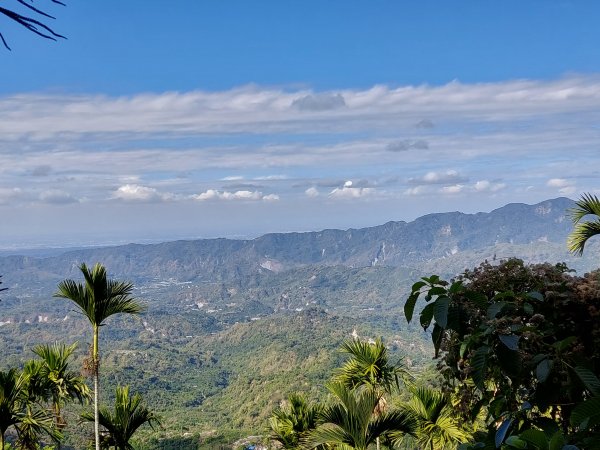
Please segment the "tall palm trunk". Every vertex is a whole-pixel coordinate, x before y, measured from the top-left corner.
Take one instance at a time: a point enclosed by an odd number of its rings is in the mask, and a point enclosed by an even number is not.
[[[95,446],[96,450],[100,450],[99,420],[99,358],[98,343],[99,327],[94,324],[93,335],[92,364],[93,364],[94,393],[94,408]]]

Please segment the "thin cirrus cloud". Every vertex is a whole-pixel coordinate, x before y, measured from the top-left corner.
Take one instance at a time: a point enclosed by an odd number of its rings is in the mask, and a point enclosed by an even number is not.
[[[414,130],[415,118],[428,116],[432,119],[417,121],[423,131],[436,129],[427,126],[442,120],[492,121],[499,122],[552,116],[580,111],[597,112],[600,99],[600,77],[573,77],[549,81],[520,80],[492,83],[465,84],[453,82],[440,86],[405,86],[394,88],[378,85],[368,89],[318,93],[310,91],[291,91],[250,86],[216,92],[197,91],[144,94],[127,97],[112,97],[99,95],[17,94],[0,98],[0,112],[4,120],[0,124],[0,140],[17,140],[26,137],[32,142],[42,142],[59,137],[66,142],[92,135],[99,139],[115,138],[126,139],[133,135],[153,135],[164,133],[191,135],[203,133],[272,132],[320,132],[324,130],[347,132],[370,129],[374,125],[392,130],[404,121]]]

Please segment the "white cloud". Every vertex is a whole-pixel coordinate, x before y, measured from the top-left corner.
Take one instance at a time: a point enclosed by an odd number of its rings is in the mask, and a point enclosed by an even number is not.
[[[479,180],[472,186],[476,192],[496,192],[501,190],[506,187],[506,183],[493,183],[487,180]]]
[[[306,188],[305,193],[308,197],[313,198],[318,197],[320,194],[317,188],[313,187],[311,187],[307,189]]]
[[[262,195],[262,192],[257,191],[239,190],[234,192],[226,191],[219,191],[214,189],[210,189],[206,191],[192,196],[191,198],[199,201],[218,200],[224,200],[229,201],[238,200],[255,201],[259,200],[270,201],[274,201],[279,200],[279,196],[275,194]]]
[[[464,190],[465,186],[460,184],[456,184],[456,185],[447,186],[443,186],[440,190],[441,193],[446,194],[456,194],[461,192]]]
[[[127,184],[120,187],[113,193],[112,198],[127,201],[143,201],[147,202],[158,201],[163,201],[173,199],[173,195],[169,194],[159,193],[155,188],[133,184]]]
[[[275,194],[270,194],[263,196],[262,199],[264,201],[270,202],[275,201],[279,201],[280,199],[279,195]]]
[[[249,86],[218,92],[170,92],[122,97],[87,95],[16,94],[0,98],[0,139],[11,140],[26,138],[33,142],[61,139],[70,141],[92,135],[106,139],[117,133],[123,138],[130,134],[154,135],[158,133],[175,133],[185,135],[208,133],[269,132],[308,132],[369,130],[375,122],[379,128],[394,130],[402,120],[414,131],[415,118],[428,116],[426,124],[460,120],[485,122],[494,121],[510,121],[579,112],[597,111],[600,103],[600,77],[573,76],[553,81],[516,80],[503,82],[470,84],[453,82],[440,86],[403,86],[395,88],[379,85],[369,89],[316,93],[309,90],[292,91]]]
[[[353,182],[349,180],[344,182],[343,186],[339,188],[335,188],[330,192],[329,196],[333,198],[346,199],[353,199],[371,196],[375,193],[375,188],[359,187],[353,187]]]
[[[465,182],[469,179],[461,175],[455,170],[446,170],[448,171],[441,172],[431,171],[426,173],[424,176],[416,178],[411,178],[407,181],[411,184],[418,185],[446,184],[455,184]]]
[[[564,187],[559,189],[559,193],[562,195],[570,195],[574,194],[577,190],[578,189],[574,186],[566,186]]]
[[[556,187],[561,188],[566,186],[569,185],[569,181],[565,179],[561,178],[552,178],[547,181],[547,186],[552,187]]]
[[[346,106],[344,98],[341,94],[325,93],[320,94],[308,94],[293,100],[292,106],[302,111],[314,111],[312,112],[326,111],[341,108]]]

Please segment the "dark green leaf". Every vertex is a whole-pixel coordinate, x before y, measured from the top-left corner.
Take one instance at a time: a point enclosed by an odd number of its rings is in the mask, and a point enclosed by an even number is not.
[[[535,292],[531,292],[527,293],[527,297],[538,301],[544,301],[544,297],[543,296],[540,292],[534,291]]]
[[[483,293],[474,291],[466,291],[463,295],[470,301],[478,307],[483,308],[487,307],[488,303],[488,298]]]
[[[547,438],[543,431],[539,430],[532,429],[528,429],[520,434],[519,438],[523,440],[530,444],[527,448],[534,448],[538,450],[547,450],[549,443]]]
[[[496,448],[499,448],[504,441],[507,433],[513,421],[512,419],[506,419],[500,426],[497,431],[495,435],[495,439],[494,440]]]
[[[512,299],[516,297],[515,293],[511,291],[504,291],[506,292],[501,292],[496,294],[492,299],[492,301],[497,301],[509,298],[510,299]]]
[[[448,290],[450,294],[455,294],[459,292],[463,287],[463,282],[459,280],[452,283],[452,284]]]
[[[553,434],[549,444],[549,450],[561,450],[565,444],[565,439],[563,435],[562,431],[557,431],[557,432]]]
[[[530,303],[526,302],[525,302],[523,306],[523,309],[525,313],[529,315],[533,315],[534,311],[534,309],[532,305]]]
[[[593,372],[586,368],[579,366],[577,366],[573,369],[579,378],[588,390],[595,396],[600,396],[600,380],[595,376]]]
[[[404,311],[407,322],[410,323],[412,319],[413,314],[415,305],[419,296],[419,292],[413,292],[408,298],[404,306]]]
[[[412,292],[421,291],[419,290],[427,284],[425,281],[419,281],[415,283],[414,283],[412,287]]]
[[[489,351],[489,347],[485,346],[481,346],[475,353],[471,360],[471,364],[473,371],[471,375],[473,380],[475,384],[480,390],[484,390],[485,379],[487,366],[487,356]]]
[[[444,287],[436,286],[437,287],[432,287],[428,292],[428,297],[439,296],[444,295],[448,292],[447,291]]]
[[[520,337],[516,335],[499,335],[498,337],[503,344],[511,350],[515,350],[514,351],[518,350],[519,346],[518,347]]]
[[[536,377],[540,383],[544,383],[547,379],[552,369],[554,364],[553,360],[549,359],[544,359],[536,366]]]
[[[566,338],[553,344],[553,348],[554,346],[558,352],[562,352],[563,351],[569,347],[577,340],[577,336],[570,336]]]
[[[435,304],[431,303],[427,305],[426,305],[421,312],[420,317],[420,323],[422,327],[426,330],[429,326],[433,318],[433,313],[434,305]]]
[[[441,327],[436,323],[434,326],[432,333],[432,340],[434,345],[435,355],[436,359],[438,356],[439,350],[442,340],[444,331],[442,327]]]
[[[493,303],[488,307],[487,312],[487,317],[490,319],[494,319],[508,303],[501,301],[501,302],[497,302]]]
[[[600,422],[600,397],[593,397],[577,405],[572,412],[570,419],[571,425],[577,427],[583,427],[585,421],[587,425],[592,426]]]
[[[445,297],[438,297],[434,304],[433,312],[436,323],[442,328],[446,328],[447,324],[448,316],[448,311],[450,300],[449,298],[444,296]]]
[[[523,440],[516,436],[509,436],[504,443],[510,447],[518,449],[527,449],[528,447],[527,442]]]

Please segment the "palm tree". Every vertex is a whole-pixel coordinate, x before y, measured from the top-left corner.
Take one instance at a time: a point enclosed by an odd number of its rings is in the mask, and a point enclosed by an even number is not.
[[[353,390],[339,382],[330,384],[328,388],[335,399],[335,404],[325,408],[322,414],[322,424],[308,433],[302,444],[307,448],[312,449],[320,445],[331,445],[350,450],[366,450],[381,437],[387,438],[394,444],[398,443],[405,434],[414,434],[415,427],[409,415],[402,411],[397,410],[383,412],[378,415],[373,413],[379,401],[379,395],[372,389],[367,387]]]
[[[341,351],[351,356],[341,368],[337,370],[334,380],[339,382],[351,389],[365,386],[371,389],[378,396],[378,401],[374,408],[374,412],[377,416],[385,411],[387,401],[384,395],[392,393],[393,389],[399,387],[400,381],[408,376],[407,372],[399,366],[390,364],[387,350],[380,337],[373,342],[363,341],[359,339],[346,340],[342,345]],[[376,440],[378,450],[380,447],[379,439]]]
[[[117,387],[114,412],[105,407],[101,408],[99,415],[100,424],[105,428],[108,434],[108,444],[114,446],[119,450],[132,450],[133,448],[129,442],[135,432],[143,425],[147,423],[153,428],[155,424],[160,425],[159,417],[153,413],[143,404],[141,394],[135,393],[132,398],[129,394],[129,386]],[[88,421],[94,421],[95,417],[88,413],[83,413],[82,419]]]
[[[46,382],[44,399],[51,401],[56,427],[61,430],[66,424],[61,412],[61,408],[66,401],[71,401],[76,400],[82,404],[90,398],[90,391],[83,378],[77,373],[69,370],[68,364],[68,360],[77,347],[76,343],[69,346],[56,342],[51,345],[45,344],[39,345],[33,348],[33,352],[42,359],[42,365],[40,369],[40,375]]]
[[[380,337],[373,342],[364,341],[359,339],[346,340],[342,345],[341,351],[348,354],[350,357],[341,368],[337,369],[334,379],[352,389],[361,386],[368,386],[381,394],[391,393],[394,388],[399,386],[401,380],[407,376],[407,372],[397,365],[390,364],[387,350]]]
[[[456,420],[449,397],[441,392],[430,387],[409,387],[412,397],[409,401],[399,405],[399,409],[408,415],[416,426],[416,442],[420,449],[438,449],[443,450],[456,448],[458,444],[466,442],[470,435]]]
[[[88,319],[93,329],[93,337],[91,369],[94,382],[94,405],[96,450],[100,450],[99,419],[99,350],[98,345],[99,329],[110,316],[121,313],[138,314],[145,309],[132,295],[133,285],[128,282],[123,282],[107,279],[106,268],[97,262],[91,270],[82,262],[80,269],[85,279],[85,286],[72,280],[65,280],[58,285],[58,289],[54,296],[69,299],[76,303],[80,310]]]
[[[295,449],[299,448],[301,438],[310,430],[314,429],[317,425],[318,417],[323,408],[319,405],[308,402],[304,396],[300,394],[291,394],[288,398],[287,403],[277,408],[273,411],[269,421],[271,439],[280,443],[284,449]]]
[[[581,199],[576,202],[576,206],[568,211],[569,214],[575,226],[568,238],[568,246],[570,251],[579,255],[583,253],[584,247],[588,239],[596,235],[600,234],[600,200],[594,195],[588,193],[582,195]],[[588,215],[595,215],[597,220],[591,221],[581,222],[583,218]]]
[[[30,447],[36,443],[40,434],[47,433],[55,442],[60,438],[60,434],[53,426],[52,418],[44,410],[36,408],[28,389],[28,376],[24,372],[19,373],[15,368],[7,371],[0,371],[0,449],[4,449],[6,431],[12,427],[16,430],[20,446],[24,448]]]

